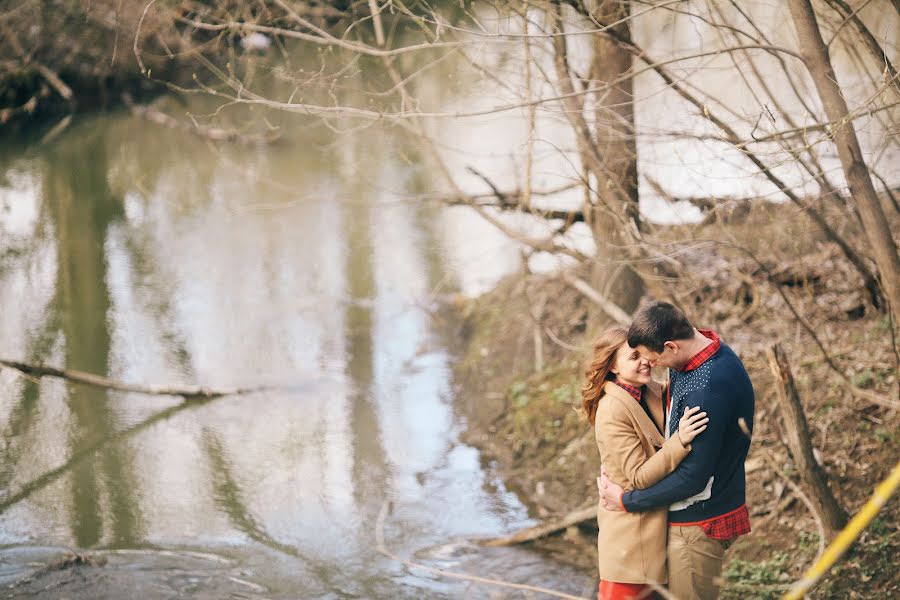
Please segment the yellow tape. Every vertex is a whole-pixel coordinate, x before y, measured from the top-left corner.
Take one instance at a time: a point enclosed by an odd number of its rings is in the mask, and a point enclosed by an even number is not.
[[[900,486],[900,462],[899,460],[889,476],[877,486],[872,496],[868,501],[831,543],[820,558],[792,587],[783,597],[783,600],[800,600],[836,562],[852,544]]]

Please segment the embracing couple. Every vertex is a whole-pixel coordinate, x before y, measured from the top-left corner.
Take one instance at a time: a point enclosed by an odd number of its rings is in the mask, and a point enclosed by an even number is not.
[[[598,484],[601,498],[598,510],[599,600],[620,600],[656,597],[654,590],[668,583],[668,595],[681,600],[716,598],[726,549],[736,537],[750,532],[749,516],[745,502],[745,459],[749,449],[754,410],[754,393],[745,368],[734,352],[712,331],[696,329],[679,309],[667,302],[653,301],[641,304],[629,329],[617,327],[605,331],[595,344],[583,390],[584,410],[594,427],[603,469]],[[669,367],[667,382],[661,385],[651,379],[650,368],[656,366]]]

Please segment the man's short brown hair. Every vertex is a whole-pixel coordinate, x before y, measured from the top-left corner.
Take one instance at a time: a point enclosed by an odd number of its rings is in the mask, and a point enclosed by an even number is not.
[[[654,352],[662,352],[666,341],[684,340],[692,338],[694,334],[694,328],[682,311],[670,303],[656,300],[649,300],[642,303],[635,314],[629,329],[627,339],[629,346],[633,347],[644,346]]]

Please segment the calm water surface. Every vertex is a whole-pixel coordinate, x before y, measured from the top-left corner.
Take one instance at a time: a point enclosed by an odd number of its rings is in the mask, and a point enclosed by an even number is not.
[[[395,157],[397,140],[384,132],[331,138],[318,129],[302,130],[267,148],[215,144],[120,113],[81,118],[55,139],[43,143],[6,140],[0,150],[0,356],[52,364],[134,382],[222,386],[275,385],[271,391],[182,405],[177,398],[109,392],[52,379],[30,380],[6,369],[0,375],[0,543],[6,547],[5,582],[21,573],[11,551],[25,547],[195,550],[230,558],[239,573],[273,597],[350,598],[486,597],[499,592],[405,567],[376,552],[375,519],[386,502],[385,541],[393,552],[433,566],[587,594],[594,580],[526,549],[480,549],[465,540],[502,534],[530,523],[525,509],[482,464],[476,451],[457,441],[462,422],[454,410],[449,353],[431,315],[436,294],[459,288],[460,280],[497,275],[461,259],[448,232],[460,230],[459,214],[408,200],[389,190],[418,193],[422,175]]]

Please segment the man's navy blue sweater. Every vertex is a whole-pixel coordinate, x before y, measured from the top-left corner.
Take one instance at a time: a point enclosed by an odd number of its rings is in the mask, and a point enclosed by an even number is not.
[[[691,452],[674,472],[649,488],[633,490],[625,493],[622,498],[625,509],[630,512],[642,512],[669,505],[703,492],[712,476],[711,496],[680,510],[671,510],[668,517],[671,523],[693,523],[724,515],[742,506],[745,502],[745,477],[744,464],[751,441],[738,424],[739,419],[743,419],[748,429],[753,428],[754,394],[750,380],[742,363],[733,351],[723,343],[717,352],[694,370],[682,372],[670,370],[671,401],[670,435],[677,431],[678,423],[686,408],[698,406],[709,415],[708,428],[693,440]]]

